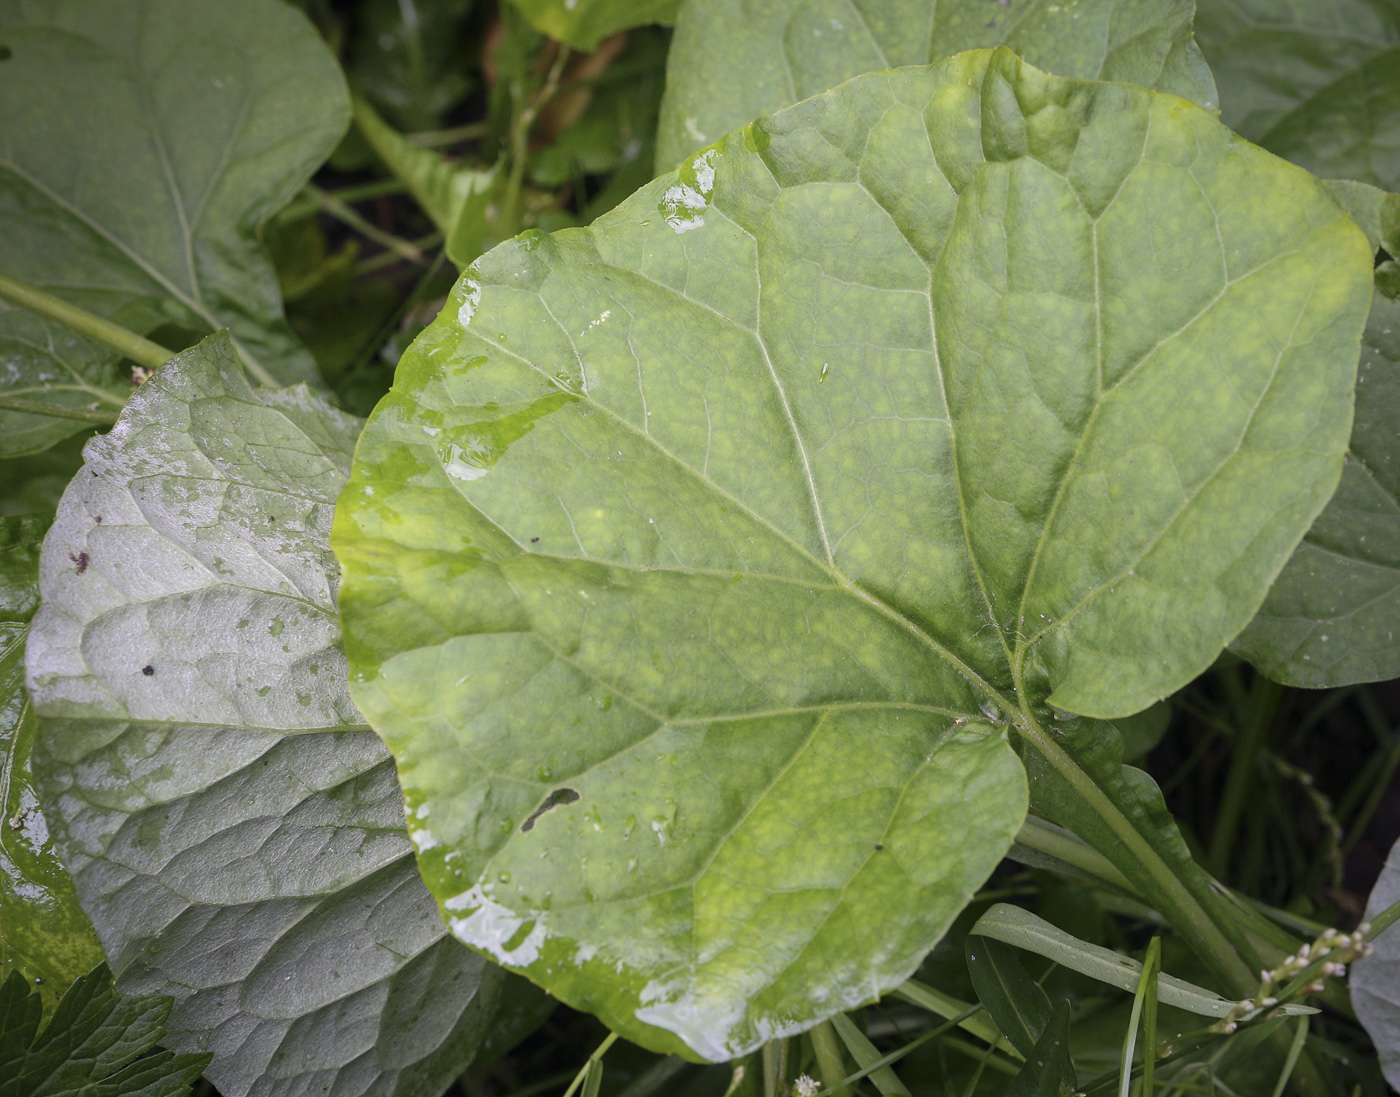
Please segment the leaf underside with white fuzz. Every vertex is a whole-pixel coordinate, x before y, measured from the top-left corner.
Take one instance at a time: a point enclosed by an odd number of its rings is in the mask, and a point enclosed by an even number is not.
[[[348,697],[335,603],[336,568],[327,543],[334,501],[344,482],[360,421],[331,408],[304,387],[254,393],[243,379],[231,341],[220,333],[171,360],[138,391],[109,435],[92,440],[45,543],[41,569],[42,606],[31,629],[26,668],[41,724],[34,766],[56,842],[125,993],[172,995],[169,1047],[213,1052],[207,1075],[226,1096],[314,1094],[351,1086],[356,1094],[409,1095],[440,1091],[467,1065],[495,1004],[501,973],[448,936],[414,866],[391,760]]]
[[[1353,963],[1349,979],[1351,999],[1358,1019],[1366,1030],[1376,1048],[1386,1080],[1393,1086],[1400,1088],[1400,932],[1394,926],[1372,939],[1371,954]],[[1366,918],[1373,918],[1400,899],[1400,842],[1392,848],[1367,903]]]
[[[139,4],[95,4],[85,0],[0,0],[0,100],[6,104],[0,122],[0,271],[142,332],[168,322],[196,332],[230,328],[252,373],[264,382],[294,383],[315,377],[314,363],[283,317],[274,270],[255,234],[259,224],[288,201],[332,150],[348,123],[348,98],[336,63],[304,15],[275,0],[148,0]]]
[[[668,61],[667,86],[658,134],[657,169],[670,170],[686,155],[754,119],[831,88],[856,75],[897,66],[930,63],[965,50],[1006,45],[1034,66],[1061,76],[1129,82],[1183,96],[1215,110],[1215,85],[1192,35],[1193,0],[999,0],[999,7],[982,0],[709,0],[689,0],[681,8]]]
[[[456,934],[639,1043],[724,1059],[868,1000],[906,979],[1008,847],[1026,812],[1026,776],[1007,743],[1008,723],[1050,750],[1054,720],[1134,714],[1203,671],[1244,624],[1338,481],[1372,266],[1364,237],[1313,178],[1233,136],[1197,106],[1136,87],[1047,77],[1001,49],[861,78],[738,132],[645,188],[588,229],[522,236],[479,259],[408,355],[362,436],[334,529],[353,698],[396,755],[422,871]]]

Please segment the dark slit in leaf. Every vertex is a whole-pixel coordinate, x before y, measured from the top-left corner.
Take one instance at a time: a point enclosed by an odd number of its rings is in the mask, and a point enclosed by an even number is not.
[[[520,829],[522,833],[531,831],[539,817],[559,806],[571,804],[580,799],[580,794],[572,788],[563,787],[552,791],[549,795],[522,824]]]

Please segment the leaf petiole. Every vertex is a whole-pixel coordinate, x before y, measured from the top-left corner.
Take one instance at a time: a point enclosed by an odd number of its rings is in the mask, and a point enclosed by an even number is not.
[[[55,321],[116,351],[145,368],[156,369],[175,353],[111,321],[19,281],[0,275],[0,297],[22,308]],[[91,421],[109,422],[114,420],[103,419]],[[39,414],[57,414],[43,411]]]

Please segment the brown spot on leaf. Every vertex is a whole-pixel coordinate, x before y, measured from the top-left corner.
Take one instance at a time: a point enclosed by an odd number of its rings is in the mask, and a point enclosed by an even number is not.
[[[76,573],[80,575],[86,571],[90,562],[90,558],[87,552],[82,551],[75,555],[70,552],[69,557],[70,561],[75,565]]]

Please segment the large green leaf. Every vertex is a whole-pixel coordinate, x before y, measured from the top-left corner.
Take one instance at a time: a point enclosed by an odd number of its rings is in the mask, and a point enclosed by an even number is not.
[[[1354,179],[1400,191],[1400,0],[1197,0],[1197,37],[1218,82],[1223,121],[1246,137],[1320,175]]]
[[[1132,82],[1185,96],[1213,110],[1215,86],[1192,36],[1193,0],[999,0],[999,6],[975,0],[687,0],[677,20],[658,135],[657,170],[670,170],[686,155],[751,120],[828,89],[860,73],[901,65],[929,63],[967,49],[1007,45],[1035,66],[1063,76]]]
[[[1321,688],[1400,677],[1400,434],[1400,303],[1382,293],[1378,282],[1363,340],[1351,442],[1339,488],[1275,583],[1257,617],[1231,647],[1271,678],[1293,686]],[[1361,184],[1329,183],[1329,187],[1368,235],[1372,247],[1400,250],[1400,197]]]
[[[291,197],[333,148],[348,122],[348,104],[340,69],[302,13],[277,0],[129,0],[0,0],[0,102],[0,238],[0,271],[141,331],[172,321],[197,332],[229,327],[251,372],[261,380],[289,383],[314,377],[314,364],[284,320],[274,272],[256,237],[257,226]]]
[[[1066,767],[1049,706],[1107,718],[1134,713],[1201,673],[1255,612],[1272,580],[1338,481],[1372,268],[1365,238],[1311,177],[1234,136],[1192,104],[1135,87],[1049,78],[1002,49],[859,79],[724,140],[585,229],[523,236],[478,260],[409,354],[363,435],[332,539],[346,573],[341,596],[355,701],[395,752],[425,877],[457,934],[639,1042],[724,1058],[866,1000],[905,979],[1008,846],[1026,810],[1024,776],[1006,746],[1007,725]]]
[[[71,880],[53,849],[47,823],[29,771],[35,724],[23,681],[22,653],[29,621],[38,604],[38,567],[40,542],[49,521],[36,517],[0,518],[0,877],[0,981],[16,970],[39,991],[46,1005],[52,1007],[68,984],[98,963],[102,956],[92,929],[78,905]]]
[[[448,936],[415,869],[391,759],[350,702],[335,610],[336,568],[327,544],[333,501],[343,485],[360,421],[330,408],[304,387],[254,393],[242,378],[231,341],[220,333],[174,359],[137,390],[112,433],[88,443],[85,465],[65,495],[45,545],[41,569],[42,604],[28,643],[28,678],[41,721],[34,766],[51,830],[125,993],[173,995],[169,1047],[212,1051],[209,1076],[226,1096],[335,1092],[413,1095],[440,1091],[471,1058],[498,991],[501,974]]]
[[[512,0],[538,30],[575,48],[592,51],[604,37],[629,28],[654,23],[671,23],[682,0]]]

